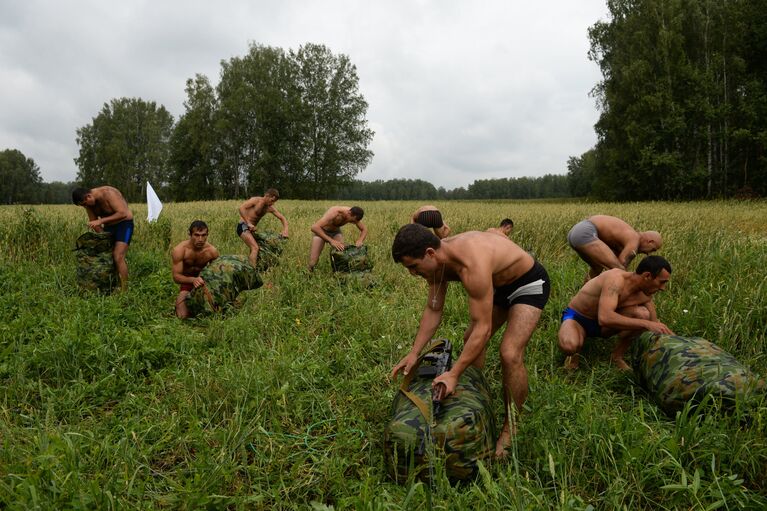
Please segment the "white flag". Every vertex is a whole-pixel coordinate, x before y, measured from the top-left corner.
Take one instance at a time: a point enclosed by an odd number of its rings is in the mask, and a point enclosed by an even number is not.
[[[157,195],[148,180],[146,184],[147,186],[147,198],[148,214],[147,221],[152,222],[158,218],[163,206]]]

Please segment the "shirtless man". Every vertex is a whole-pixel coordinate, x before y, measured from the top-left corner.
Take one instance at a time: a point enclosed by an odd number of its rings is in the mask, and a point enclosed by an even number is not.
[[[470,364],[481,369],[484,365],[488,340],[502,325],[506,325],[500,345],[506,419],[496,445],[496,456],[504,456],[516,429],[510,425],[510,404],[513,399],[517,412],[521,411],[528,393],[528,380],[524,360],[525,349],[550,294],[550,280],[544,267],[511,240],[486,232],[467,232],[442,240],[421,225],[411,224],[401,228],[395,237],[392,248],[392,257],[407,268],[412,275],[424,278],[429,284],[428,297],[411,350],[392,370],[391,377],[395,378],[399,372],[409,373],[423,348],[433,337],[441,321],[448,284],[453,281],[460,282],[468,294],[470,323],[464,335],[463,351],[453,365],[451,370],[434,379],[433,387],[445,396],[453,392],[462,373]]]
[[[77,188],[72,191],[72,200],[74,204],[85,208],[89,219],[88,227],[97,232],[106,231],[112,233],[114,244],[112,255],[120,279],[122,291],[126,291],[128,283],[128,269],[125,257],[132,237],[134,227],[133,216],[126,201],[120,191],[110,186],[104,186],[91,189],[83,188]]]
[[[451,230],[447,224],[443,221],[441,213],[435,206],[429,205],[425,205],[416,210],[412,216],[411,223],[419,224],[432,229],[436,236],[443,239],[450,235]]]
[[[282,227],[281,235],[286,238],[288,237],[288,224],[286,218],[273,207],[279,198],[279,194],[276,189],[270,188],[264,192],[264,197],[252,197],[244,202],[239,208],[240,220],[236,228],[236,233],[250,249],[249,260],[252,266],[256,266],[259,247],[252,233],[255,232],[258,223],[266,213],[270,213],[280,220]]]
[[[568,234],[568,243],[590,267],[587,279],[595,277],[605,269],[619,268],[625,271],[629,264],[638,253],[649,254],[661,248],[662,239],[659,233],[655,231],[638,232],[625,222],[617,217],[602,215],[595,215],[576,224]]]
[[[509,237],[513,230],[513,221],[509,218],[504,218],[500,223],[499,227],[490,228],[485,231],[490,232],[505,237]]]
[[[558,334],[558,345],[560,350],[568,355],[565,364],[566,369],[577,369],[579,362],[579,353],[587,337],[601,337],[605,338],[618,334],[619,340],[611,355],[612,362],[622,370],[630,369],[623,357],[633,339],[643,331],[665,334],[674,334],[666,325],[658,321],[655,307],[652,300],[654,294],[665,289],[671,273],[671,265],[661,256],[648,256],[641,261],[633,273],[617,269],[609,270],[588,281],[570,302],[567,308],[563,311],[562,320]]]
[[[327,210],[323,216],[312,225],[311,230],[313,234],[310,251],[310,257],[308,265],[308,270],[312,272],[318,261],[326,242],[337,250],[343,251],[345,246],[340,228],[348,223],[353,223],[361,232],[355,244],[358,248],[363,244],[368,232],[367,228],[361,221],[364,215],[363,209],[357,206],[352,207],[342,206],[333,206]]]
[[[189,239],[178,244],[172,251],[172,272],[174,281],[180,285],[180,291],[175,303],[176,315],[183,320],[189,317],[189,313],[186,301],[193,289],[205,285],[203,278],[199,276],[202,269],[211,261],[219,257],[219,252],[214,246],[207,242],[209,232],[207,224],[200,220],[194,220],[189,228]]]

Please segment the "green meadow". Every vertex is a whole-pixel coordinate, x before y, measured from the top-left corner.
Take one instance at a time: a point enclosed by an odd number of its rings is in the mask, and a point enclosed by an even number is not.
[[[767,509],[767,401],[730,413],[682,413],[666,417],[628,373],[618,372],[608,362],[611,340],[591,343],[578,372],[564,372],[556,343],[560,312],[582,283],[587,267],[565,243],[570,226],[593,213],[618,215],[640,230],[655,229],[664,235],[662,254],[674,267],[668,290],[655,297],[659,318],[678,334],[705,336],[757,372],[767,376],[767,202],[616,203],[536,202],[446,202],[437,204],[454,232],[487,229],[508,216],[516,222],[512,239],[538,257],[552,278],[552,296],[525,354],[531,389],[508,459],[485,465],[476,481],[453,488],[442,476],[432,486],[415,481],[399,486],[388,478],[383,462],[382,433],[398,385],[387,380],[391,367],[408,351],[426,300],[427,284],[390,260],[391,239],[419,202],[363,202],[377,287],[370,289],[340,283],[331,273],[327,249],[313,275],[306,272],[311,224],[333,203],[283,200],[275,205],[290,221],[290,237],[279,265],[264,273],[264,287],[245,293],[238,310],[183,322],[174,317],[173,303],[179,288],[171,280],[169,248],[184,239],[191,220],[203,219],[210,225],[210,241],[224,254],[246,254],[245,246],[235,235],[238,201],[166,204],[158,224],[146,224],[146,205],[132,204],[137,226],[128,256],[130,287],[126,293],[106,296],[79,291],[75,281],[74,241],[86,229],[86,211],[74,206],[0,207],[0,507],[8,509],[445,509]],[[459,350],[468,319],[467,300],[460,286],[452,284],[438,336],[451,339]],[[491,339],[486,373],[492,385],[499,424],[503,416],[497,334]],[[269,215],[259,228],[279,230],[279,222]],[[357,229],[345,226],[346,241],[356,240]]]

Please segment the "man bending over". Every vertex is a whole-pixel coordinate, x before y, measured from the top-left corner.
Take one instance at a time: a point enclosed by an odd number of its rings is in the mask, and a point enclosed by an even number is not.
[[[392,370],[391,377],[395,378],[400,371],[408,375],[422,349],[433,337],[441,321],[448,283],[459,281],[468,294],[470,323],[465,333],[463,350],[451,369],[433,380],[434,388],[444,383],[444,396],[451,394],[464,370],[470,365],[480,368],[484,366],[487,342],[502,325],[506,325],[500,347],[506,417],[502,431],[496,443],[496,456],[504,456],[516,429],[510,425],[510,405],[512,398],[519,413],[528,395],[528,380],[524,360],[525,348],[537,324],[550,293],[549,277],[544,267],[526,252],[509,239],[492,233],[474,231],[463,233],[441,240],[429,230],[417,224],[410,224],[401,228],[395,237],[392,247],[392,255],[395,261],[406,267],[412,275],[424,278],[429,284],[427,300],[411,350]]]
[[[661,256],[648,256],[641,261],[633,273],[617,269],[609,270],[586,282],[563,312],[561,325],[558,334],[558,346],[561,351],[568,355],[564,366],[569,369],[576,369],[579,363],[579,354],[587,337],[599,337],[606,338],[618,334],[619,340],[611,355],[611,360],[620,369],[628,371],[629,367],[623,358],[633,339],[644,331],[665,334],[674,334],[669,328],[658,320],[653,300],[654,294],[665,289],[671,273],[671,265]]]
[[[282,223],[282,229],[281,236],[288,238],[288,224],[286,218],[273,207],[279,198],[279,194],[276,189],[270,188],[264,192],[264,197],[255,196],[245,201],[239,208],[240,220],[237,225],[236,230],[237,236],[249,247],[250,251],[248,258],[251,265],[256,266],[259,247],[253,235],[259,222],[266,213],[270,213],[276,217]]]
[[[638,232],[625,222],[617,217],[602,215],[595,215],[576,224],[568,233],[568,243],[590,267],[587,279],[595,277],[605,269],[619,268],[625,271],[629,264],[638,253],[649,254],[661,248],[662,239],[659,233],[655,231]]]
[[[72,191],[72,199],[74,204],[85,208],[89,219],[88,227],[97,232],[107,231],[112,234],[114,243],[113,258],[121,283],[121,291],[126,291],[128,284],[128,268],[126,260],[127,251],[132,237],[134,226],[132,213],[128,206],[127,202],[119,190],[110,186],[104,186],[91,189],[83,188],[77,188]]]
[[[363,209],[357,206],[352,207],[342,206],[333,206],[327,210],[323,216],[312,225],[311,230],[313,234],[310,251],[310,256],[308,268],[312,272],[317,263],[326,242],[337,250],[343,251],[345,247],[342,233],[340,228],[348,223],[354,224],[361,232],[355,244],[358,248],[363,244],[368,232],[366,227],[361,221],[364,215]]]

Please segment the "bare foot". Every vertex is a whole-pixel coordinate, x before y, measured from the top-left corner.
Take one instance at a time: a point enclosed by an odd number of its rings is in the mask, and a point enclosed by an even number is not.
[[[511,430],[508,423],[509,422],[505,423],[501,433],[496,443],[496,447],[495,456],[498,459],[503,459],[507,454],[507,448],[511,445],[511,441],[512,435],[516,435],[516,426]]]
[[[631,367],[628,365],[622,357],[618,357],[612,356],[611,359],[612,362],[617,368],[618,369],[622,371],[632,371]]]
[[[575,370],[579,368],[580,355],[577,353],[569,356],[565,358],[564,368],[568,370]]]

